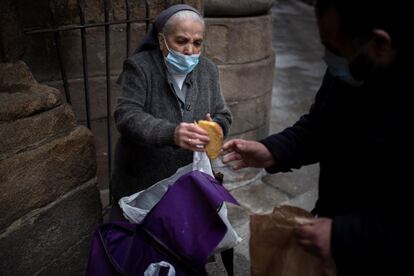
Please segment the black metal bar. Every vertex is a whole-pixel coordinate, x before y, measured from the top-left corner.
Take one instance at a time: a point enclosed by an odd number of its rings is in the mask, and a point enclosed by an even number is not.
[[[149,0],[145,0],[146,16],[145,22],[146,24],[146,32],[147,34],[149,30],[150,18],[149,20],[150,13]]]
[[[71,104],[71,98],[67,73],[64,61],[62,45],[62,36],[61,32],[67,31],[80,30],[84,85],[86,115],[87,127],[91,129],[90,104],[90,98],[89,79],[86,28],[105,27],[105,34],[106,84],[107,88],[106,90],[107,104],[106,109],[107,124],[108,176],[111,177],[112,159],[112,137],[111,124],[112,120],[111,107],[111,51],[111,25],[119,25],[126,24],[127,28],[127,44],[126,48],[128,56],[130,52],[131,35],[132,23],[145,22],[146,26],[146,32],[148,32],[153,18],[150,18],[150,0],[144,0],[146,18],[131,19],[132,13],[132,0],[125,0],[126,6],[126,20],[114,21],[110,21],[110,14],[111,0],[104,0],[105,22],[85,24],[85,0],[78,0],[80,23],[73,25],[59,26],[56,15],[56,0],[49,0],[49,6],[51,14],[51,24],[50,25],[25,28],[23,32],[27,35],[31,35],[53,33],[57,56],[62,77],[63,87],[65,91],[66,101]],[[112,192],[109,186],[110,205],[112,202]]]
[[[126,57],[129,57],[130,50],[130,46],[131,28],[131,23],[129,22],[130,18],[130,0],[125,0],[126,10],[126,21],[127,19],[126,28]]]
[[[87,128],[91,129],[90,114],[90,107],[89,86],[88,71],[87,52],[87,46],[86,39],[85,28],[81,28],[81,33],[82,55],[83,70],[84,80],[85,99],[86,113]],[[78,4],[79,8],[80,24],[83,25],[85,24],[85,16],[84,12],[85,8],[85,4],[84,0],[79,0]]]
[[[62,54],[61,49],[61,43],[60,32],[56,31],[58,32],[54,32],[54,39],[56,47],[57,55],[58,60],[63,84],[64,91],[67,103],[71,104],[71,100],[69,88],[66,71],[64,66]],[[52,23],[55,27],[56,25],[56,4],[53,0],[49,2],[49,5]]]
[[[55,31],[54,36],[56,46],[58,59],[60,68],[62,81],[65,94],[66,102],[71,105],[72,105],[68,82],[67,77],[66,70],[64,65],[63,60],[61,49],[61,42],[60,33]]]
[[[132,23],[145,22],[152,20],[152,18],[142,18],[140,19],[134,19],[118,21],[114,21],[105,23],[96,23],[81,25],[76,25],[62,26],[54,28],[25,28],[24,31],[25,34],[36,34],[53,32],[62,31],[74,30],[90,28],[95,27],[101,27],[107,25],[119,25],[128,23]]]
[[[111,41],[110,30],[110,26],[105,24],[105,48],[106,78],[106,87],[107,107],[106,105],[107,111],[107,138],[108,174],[108,179],[112,178],[111,177],[111,163],[112,159],[111,134],[111,116],[112,118],[111,109],[111,77],[110,68],[111,64],[110,53],[110,45]],[[109,22],[109,9],[111,0],[104,0],[104,12],[105,22]],[[109,203],[112,204],[112,192],[109,184]]]

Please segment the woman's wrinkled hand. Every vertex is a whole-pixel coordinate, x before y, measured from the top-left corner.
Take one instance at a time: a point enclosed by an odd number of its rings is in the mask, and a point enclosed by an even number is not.
[[[175,130],[174,135],[174,141],[176,145],[182,148],[187,149],[193,151],[197,151],[201,152],[205,151],[204,146],[210,142],[209,137],[207,132],[200,127],[192,123],[185,123],[183,122],[178,125]]]
[[[211,115],[212,114],[208,113],[206,115],[206,120],[209,121],[213,121],[212,117],[211,119]]]

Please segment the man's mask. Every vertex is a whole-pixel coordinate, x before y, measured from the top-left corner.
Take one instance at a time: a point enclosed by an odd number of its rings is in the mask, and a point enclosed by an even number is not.
[[[375,63],[369,56],[367,52],[367,47],[364,45],[350,62],[346,59],[337,55],[336,55],[329,50],[325,48],[325,54],[323,58],[328,67],[328,69],[332,75],[353,86],[358,87],[364,84],[365,81],[373,71],[375,67]]]
[[[335,77],[353,86],[357,87],[362,85],[363,81],[356,80],[351,73],[349,67],[349,62],[344,58],[334,54],[330,50],[326,49],[325,48],[325,53],[323,59],[328,67],[329,72]]]

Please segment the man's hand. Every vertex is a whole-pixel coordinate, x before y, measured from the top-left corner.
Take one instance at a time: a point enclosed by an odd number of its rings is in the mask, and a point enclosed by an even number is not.
[[[234,139],[227,142],[223,145],[223,151],[222,155],[224,155],[223,159],[223,163],[226,164],[233,161],[236,161],[232,167],[236,170],[247,167],[267,168],[273,165],[274,161],[273,157],[267,148],[261,143],[254,141],[250,141],[239,139]]]
[[[309,223],[304,224],[298,227],[295,232],[298,243],[311,253],[322,258],[325,262],[331,258],[331,252],[330,248],[331,244],[331,235],[332,219],[324,218],[317,218],[319,219],[314,219]]]

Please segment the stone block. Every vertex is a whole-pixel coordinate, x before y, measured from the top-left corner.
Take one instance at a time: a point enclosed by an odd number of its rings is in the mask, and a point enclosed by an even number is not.
[[[16,154],[21,151],[36,147],[50,141],[55,138],[69,132],[75,128],[75,120],[73,112],[68,105],[61,105],[51,110],[21,119],[3,123],[0,123],[0,160],[3,159],[12,154]]]
[[[23,58],[30,67],[38,81],[43,82],[61,79],[61,74],[54,36],[50,33],[44,34],[34,34],[27,38],[27,45],[25,54]],[[83,78],[82,49],[80,30],[69,30],[60,32],[63,62],[68,79],[77,78]],[[105,32],[103,26],[86,28],[87,55],[89,76],[105,75]],[[110,26],[110,48],[111,74],[118,75],[122,69],[122,64],[126,57],[126,24],[118,24]],[[26,0],[21,6],[22,12],[26,27],[48,25],[50,20],[49,7],[45,0],[35,2]],[[79,25],[79,13],[77,5],[78,0],[58,0],[56,6],[56,17],[61,25],[74,24]],[[103,22],[103,0],[96,0],[92,1],[85,1],[86,5],[85,10],[86,21],[92,24]],[[146,24],[143,20],[137,23],[131,23],[131,30],[130,55],[136,49],[146,32]],[[178,0],[160,0],[156,1],[149,1],[149,15],[151,20],[164,9],[173,4],[182,2]],[[120,21],[126,19],[125,6],[125,0],[112,0],[111,13],[111,21]],[[145,19],[145,1],[131,1],[131,19]],[[189,0],[184,2],[202,9],[202,0]]]
[[[274,73],[274,67],[275,59],[273,55],[259,61],[244,64],[218,65],[220,77],[220,88],[225,98],[228,103],[254,98],[265,94],[272,90]]]
[[[150,3],[150,9],[149,14],[151,19],[153,19],[163,10],[175,4],[180,4],[182,3],[187,4],[197,9],[202,14],[204,13],[204,9],[203,0],[152,0],[148,2]]]
[[[0,201],[3,205],[0,209],[0,231],[17,219],[32,210],[50,203],[70,190],[95,176],[96,172],[95,149],[92,141],[92,137],[90,131],[83,127],[78,127],[68,135],[52,141],[32,150],[26,151],[0,161],[0,189],[3,191],[0,194]]]
[[[269,122],[270,115],[271,99],[272,94],[270,89],[266,94],[261,96],[243,101],[237,102],[233,102],[227,103],[233,115],[233,123],[231,127],[230,134],[232,136],[239,135],[250,131],[255,130]]]
[[[106,77],[93,77],[89,79],[89,92],[90,114],[90,119],[93,120],[105,118],[107,117],[107,104]],[[72,103],[72,107],[77,121],[86,121],[86,105],[84,85],[84,79],[75,79],[69,81],[69,90]],[[113,112],[116,105],[116,101],[121,92],[120,85],[116,84],[117,76],[113,76],[111,79],[111,105],[110,116],[113,116]],[[49,82],[47,84],[56,88],[63,92],[63,84],[60,82]]]
[[[233,135],[230,131],[230,134],[228,138],[229,139],[237,138],[239,139],[252,140],[257,141],[263,139],[269,135],[269,125],[267,122],[265,125],[261,126],[256,129],[248,131],[243,133]]]
[[[26,117],[38,112],[51,109],[61,104],[61,95],[59,91],[50,87],[38,84],[34,78],[26,64],[21,61],[14,63],[0,63],[0,122],[13,120]]]
[[[94,143],[96,150],[97,169],[98,187],[100,189],[109,189],[109,170],[108,163],[109,159],[108,148],[108,142],[107,123],[106,119],[97,119],[92,122],[92,129]],[[114,160],[114,155],[115,147],[119,134],[117,130],[112,116],[111,119],[111,159]]]
[[[24,58],[25,62],[29,65],[33,73],[38,81],[43,82],[61,79],[61,73],[53,35],[47,34],[39,34],[28,39],[28,46]],[[83,78],[83,63],[81,34],[79,30],[71,30],[69,31],[61,32],[61,43],[62,63],[66,71],[67,79],[74,79]],[[88,73],[89,77],[102,76],[106,76],[106,61],[105,32],[104,27],[86,28],[86,45],[87,49],[86,53]],[[123,62],[126,57],[126,24],[112,25],[110,31],[110,63],[111,75],[118,75],[122,70]],[[131,25],[130,55],[137,47],[139,42],[145,35],[145,23],[135,23]]]
[[[5,121],[9,121],[29,116],[38,112],[49,110],[61,104],[61,93],[56,89],[43,85],[34,85],[24,90],[20,90],[9,93],[4,93],[0,92],[0,122]]]
[[[106,75],[106,62],[105,58],[106,54],[105,43],[105,32],[103,27],[98,27],[96,28],[88,28],[86,31],[88,68],[89,76],[99,76]],[[71,31],[69,32],[65,32],[62,36],[62,50],[64,58],[64,63],[67,73],[69,79],[78,78],[83,78],[82,47],[81,36],[79,31]],[[122,70],[123,63],[127,56],[126,51],[126,35],[127,35],[126,24],[111,26],[110,39],[110,52],[111,74],[118,75]],[[145,35],[145,23],[136,23],[131,25],[130,44],[130,55],[131,55]]]
[[[26,89],[26,88],[31,86],[37,84],[27,65],[23,61],[19,61],[12,63],[0,63],[0,93],[6,92],[10,93],[16,90]]]
[[[205,16],[212,17],[226,17],[247,16],[258,15],[267,13],[269,11],[275,0],[225,0],[227,1],[219,0],[204,0],[204,10]]]
[[[107,128],[106,94],[106,79],[103,77],[90,78],[90,103],[91,129],[93,136],[94,144],[96,148],[97,174],[99,186],[100,189],[104,189],[108,188],[108,163]],[[85,98],[83,84],[83,80],[74,80],[69,82],[72,102],[72,106],[78,122],[86,127],[86,117]],[[111,77],[111,104],[112,106],[110,114],[111,124],[112,151],[112,158],[118,135],[116,127],[113,121],[113,112],[116,105],[116,99],[121,93],[119,85],[116,84],[117,77]],[[59,89],[63,89],[62,84],[59,82],[47,83]]]
[[[101,206],[95,180],[92,180],[72,191],[63,195],[53,202],[39,209],[35,209],[10,227],[4,232],[0,234],[0,270],[2,275],[84,275],[87,261],[91,236],[96,226],[101,220]],[[8,209],[16,209],[17,203]]]
[[[204,49],[204,54],[218,64],[243,64],[261,60],[273,55],[272,44],[272,19],[270,15],[262,15],[264,16],[248,17],[216,18],[205,18],[206,24],[206,29]]]
[[[37,272],[36,275],[43,276],[57,275],[62,276],[84,276],[88,258],[91,239],[90,235],[86,235],[85,237],[79,237],[79,241],[77,243],[70,247],[57,258],[52,261],[52,263],[48,263]],[[97,204],[96,208],[99,208]]]
[[[33,1],[29,0],[23,0],[19,2],[18,7],[24,21],[25,27],[44,26],[51,25],[50,10],[50,0],[44,0]],[[56,0],[51,3],[55,3],[54,7],[55,13],[55,20],[58,25],[67,25],[76,24],[80,24],[78,0]],[[151,20],[164,9],[174,4],[178,4],[183,2],[191,5],[201,11],[203,10],[203,0],[150,0],[148,4],[149,17]],[[91,24],[104,22],[104,0],[89,0],[84,2],[85,4],[84,8],[85,22]],[[126,7],[125,0],[112,0],[109,12],[109,21],[118,21],[126,19]],[[135,1],[129,0],[130,16],[131,19],[144,19],[146,16],[146,10],[145,1]]]

